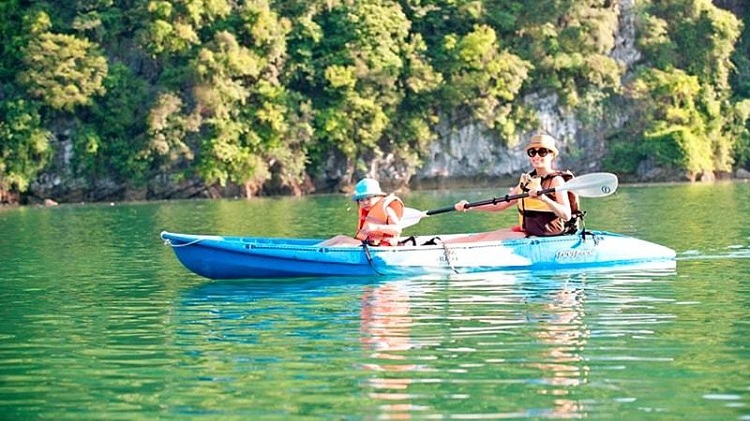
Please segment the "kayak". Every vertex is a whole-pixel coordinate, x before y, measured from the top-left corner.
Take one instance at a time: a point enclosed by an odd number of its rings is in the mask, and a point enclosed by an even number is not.
[[[609,267],[623,265],[677,261],[675,251],[665,246],[629,236],[605,231],[585,231],[579,234],[548,237],[534,237],[489,241],[452,243],[468,234],[453,234],[437,236],[419,236],[407,245],[388,247],[377,247],[365,245],[320,246],[324,239],[310,239],[201,235],[173,233],[164,231],[159,235],[172,249],[183,266],[196,274],[209,279],[268,279],[312,277],[380,276],[411,276],[456,274],[511,270],[548,270]]]

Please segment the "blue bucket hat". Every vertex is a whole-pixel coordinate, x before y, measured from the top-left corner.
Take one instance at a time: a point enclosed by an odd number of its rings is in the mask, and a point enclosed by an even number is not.
[[[353,200],[356,201],[370,197],[375,196],[386,196],[386,194],[382,191],[378,181],[370,178],[365,178],[356,183],[354,191]]]

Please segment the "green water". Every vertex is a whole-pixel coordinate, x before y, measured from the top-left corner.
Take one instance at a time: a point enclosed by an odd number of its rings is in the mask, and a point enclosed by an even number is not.
[[[278,283],[210,282],[186,271],[157,236],[161,230],[233,235],[324,237],[353,231],[356,216],[354,204],[342,196],[67,206],[0,210],[0,419],[19,419],[407,419],[589,418],[604,419],[750,419],[750,183],[724,183],[707,185],[622,186],[613,197],[584,200],[588,227],[625,233],[670,246],[679,252],[677,270],[555,273],[495,273],[454,278],[392,279],[318,279]],[[425,219],[407,233],[431,234],[485,230],[514,223],[511,214],[451,213]],[[460,199],[479,200],[504,192],[479,191],[415,192],[403,195],[408,206],[424,210],[444,206]]]

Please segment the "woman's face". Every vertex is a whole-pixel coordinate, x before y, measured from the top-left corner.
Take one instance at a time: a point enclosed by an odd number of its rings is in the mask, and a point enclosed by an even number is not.
[[[536,168],[551,168],[551,163],[554,157],[554,153],[548,149],[542,148],[531,148],[527,150],[527,154],[532,164]]]

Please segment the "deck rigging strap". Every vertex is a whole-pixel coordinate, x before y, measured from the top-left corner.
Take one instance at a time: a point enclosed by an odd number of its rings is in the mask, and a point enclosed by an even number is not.
[[[600,238],[595,232],[589,231],[584,228],[580,233],[581,238],[584,243],[587,239],[587,236],[592,238],[596,247],[599,244]]]
[[[373,260],[370,252],[369,245],[366,241],[362,240],[362,246],[369,264],[372,268],[378,275],[382,276],[384,275],[380,272],[379,272]]]
[[[197,243],[203,240],[202,238],[198,238],[196,239],[191,241],[187,243],[181,244],[173,244],[170,239],[165,239],[164,242],[165,245],[168,246],[175,248],[180,247],[184,247],[192,245]]]
[[[438,245],[438,241],[442,246],[445,259],[450,268],[452,269],[455,274],[459,273],[457,269],[453,266],[452,261],[450,257],[451,251],[443,240],[439,236],[435,236],[422,245]]]
[[[450,250],[447,246],[446,243],[441,241],[443,247],[444,255],[448,264],[455,274],[459,273],[453,265],[450,256]]]

